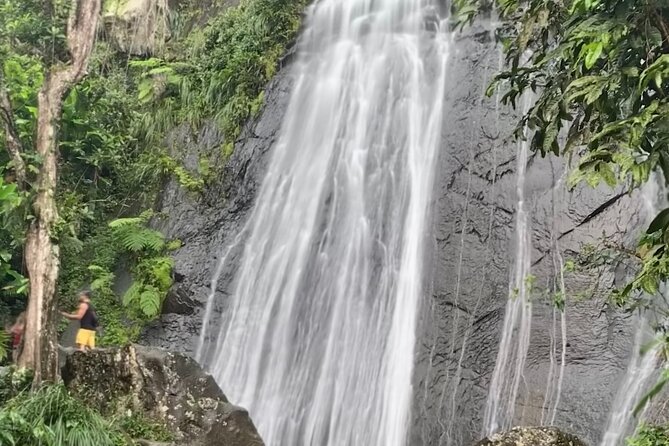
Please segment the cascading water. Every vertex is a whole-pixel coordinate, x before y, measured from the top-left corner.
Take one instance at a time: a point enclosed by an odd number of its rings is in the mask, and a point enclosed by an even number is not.
[[[550,357],[550,364],[542,408],[541,425],[554,425],[561,397],[566,363],[567,333],[566,303],[567,299],[567,295],[564,277],[565,263],[556,237],[554,244],[553,262],[555,267],[555,280],[556,298],[552,313],[552,320],[553,324],[552,328],[549,357]],[[557,326],[558,312],[559,314],[560,326],[559,331],[561,340],[559,354],[559,368],[557,365],[556,357],[558,356],[557,341],[557,336],[558,330]],[[562,185],[560,181],[557,185]]]
[[[552,257],[554,270],[553,289],[555,293],[553,302],[552,317],[552,331],[550,335],[550,344],[549,357],[550,363],[540,422],[542,426],[555,424],[562,393],[565,374],[567,345],[567,304],[568,298],[565,280],[565,271],[566,267],[560,244],[559,230],[557,226],[558,218],[558,212],[555,205],[564,201],[563,194],[566,189],[565,179],[566,175],[563,175],[552,188],[553,220],[553,226],[551,230]],[[558,351],[558,330],[560,334],[560,348]],[[558,313],[559,315],[559,331],[558,328]]]
[[[296,81],[280,135],[247,227],[243,255],[235,276],[234,292],[226,306],[220,328],[207,323],[215,306],[208,304],[198,354],[233,402],[247,407],[263,438],[269,446],[334,445],[402,446],[406,441],[412,394],[412,377],[416,319],[423,290],[424,241],[427,236],[435,160],[440,139],[447,58],[450,45],[437,0],[321,0],[310,8],[295,70]],[[214,345],[205,344],[216,337]]]
[[[518,141],[517,162],[517,192],[518,202],[516,216],[516,253],[513,279],[509,298],[506,306],[504,322],[498,354],[489,390],[484,416],[483,435],[488,436],[502,429],[509,429],[513,421],[515,406],[520,384],[523,376],[530,339],[532,310],[528,280],[531,267],[531,234],[525,200],[525,175],[528,159],[529,141],[526,137],[524,141]],[[524,97],[524,113],[529,108],[530,97]]]
[[[661,343],[645,352],[642,351],[645,344],[652,340],[653,334],[649,322],[648,314],[638,316],[634,345],[627,370],[612,406],[607,425],[600,446],[621,446],[626,436],[632,433],[636,425],[633,413],[634,409],[650,386],[657,367]],[[648,222],[657,214],[660,194],[659,183],[655,178],[651,178],[642,189],[643,202]]]
[[[613,403],[606,430],[599,446],[622,446],[627,435],[632,433],[635,426],[633,412],[651,382],[651,378],[656,370],[658,354],[658,348],[654,348],[642,354],[643,345],[651,339],[652,335],[645,317],[642,316],[638,318],[636,335],[631,358],[626,374],[619,388],[620,389]]]

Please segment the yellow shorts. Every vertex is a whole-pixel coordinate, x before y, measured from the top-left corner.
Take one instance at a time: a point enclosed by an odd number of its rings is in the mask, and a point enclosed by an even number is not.
[[[75,343],[78,345],[82,345],[94,349],[95,347],[95,338],[96,332],[93,330],[79,329],[77,333]]]

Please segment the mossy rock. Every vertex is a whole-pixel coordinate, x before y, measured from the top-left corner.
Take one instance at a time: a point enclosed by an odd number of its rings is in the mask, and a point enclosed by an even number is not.
[[[164,423],[180,444],[194,446],[263,446],[262,442],[246,410],[231,404],[211,376],[204,372],[194,360],[182,354],[171,353],[161,349],[133,345],[121,348],[97,349],[91,352],[68,352],[61,376],[69,390],[92,407],[99,408],[104,415],[138,413],[143,417]]]
[[[516,427],[507,432],[497,433],[489,437],[478,442],[475,446],[586,446],[585,443],[573,435],[566,433],[555,427]]]

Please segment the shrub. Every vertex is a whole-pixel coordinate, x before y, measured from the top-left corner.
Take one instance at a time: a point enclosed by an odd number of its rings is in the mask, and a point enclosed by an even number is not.
[[[633,437],[627,439],[628,446],[669,446],[669,426],[663,426],[641,425]]]
[[[46,386],[34,393],[23,393],[8,401],[0,411],[0,444],[15,446],[33,445],[38,446],[117,446],[127,444],[121,431],[110,422],[101,417],[98,413],[87,407],[80,401],[70,396],[63,385]]]

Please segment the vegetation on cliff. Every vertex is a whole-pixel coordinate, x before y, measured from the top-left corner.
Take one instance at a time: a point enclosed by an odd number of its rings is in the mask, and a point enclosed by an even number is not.
[[[54,114],[53,163],[37,149],[39,131],[39,93],[48,84],[50,67],[71,66],[74,52],[68,45],[67,17],[82,8],[79,1],[0,0],[0,90],[3,94],[0,134],[0,225],[0,322],[6,323],[32,301],[37,307],[50,309],[45,328],[56,328],[55,309],[72,307],[78,290],[91,287],[96,293],[95,304],[104,326],[101,346],[135,341],[144,323],[156,317],[172,281],[170,251],[179,248],[179,241],[167,239],[151,227],[162,217],[151,211],[162,183],[172,177],[196,197],[215,173],[207,160],[202,160],[196,172],[186,169],[180,159],[185,154],[167,150],[166,139],[174,127],[185,126],[194,132],[206,121],[216,121],[226,136],[225,155],[229,155],[245,121],[257,112],[263,101],[262,91],[299,26],[305,0],[245,0],[232,9],[223,1],[190,1],[181,3],[177,10],[167,12],[171,29],[160,36],[165,41],[154,45],[141,45],[141,55],[120,43],[109,29],[110,1],[104,5],[105,29],[91,38],[91,55],[85,74],[62,93],[62,112]],[[52,290],[34,279],[35,258],[30,257],[25,245],[34,227],[42,228],[56,261],[49,264]],[[40,196],[53,199],[52,219],[39,224],[44,206],[32,206]],[[127,290],[115,289],[115,273],[129,270],[133,280]],[[37,182],[47,164],[58,181],[47,184]],[[56,296],[41,305],[33,293]],[[55,329],[44,336],[55,347]],[[37,332],[29,323],[27,339]]]
[[[642,425],[637,431],[634,436],[627,440],[627,446],[665,446],[669,445],[669,426],[662,427],[658,426]]]
[[[23,364],[35,370],[34,374],[5,373],[0,380],[0,444],[115,445],[134,444],[132,438],[168,440],[163,428],[140,417],[113,416],[105,418],[69,394],[63,387],[38,385],[58,378],[56,358],[57,309],[73,306],[78,290],[91,287],[104,332],[100,345],[126,344],[136,340],[144,323],[156,317],[173,279],[170,253],[181,245],[153,228],[161,217],[152,210],[162,183],[173,178],[196,198],[214,173],[207,160],[200,161],[197,171],[190,171],[180,162],[183,153],[170,152],[165,144],[170,132],[181,126],[195,132],[206,121],[215,121],[226,136],[225,155],[229,155],[245,121],[259,110],[263,100],[262,89],[276,71],[279,59],[297,32],[305,0],[245,0],[231,9],[225,1],[187,1],[166,16],[171,29],[158,36],[164,41],[142,44],[139,53],[121,42],[108,27],[113,1],[104,2],[104,25],[95,34],[100,2],[75,0],[0,0],[0,252],[0,322],[5,324],[28,306],[32,307],[25,338],[33,347],[24,349]],[[127,289],[117,290],[115,273],[127,270],[133,278]],[[5,359],[8,339],[4,331],[0,331],[0,360]]]

